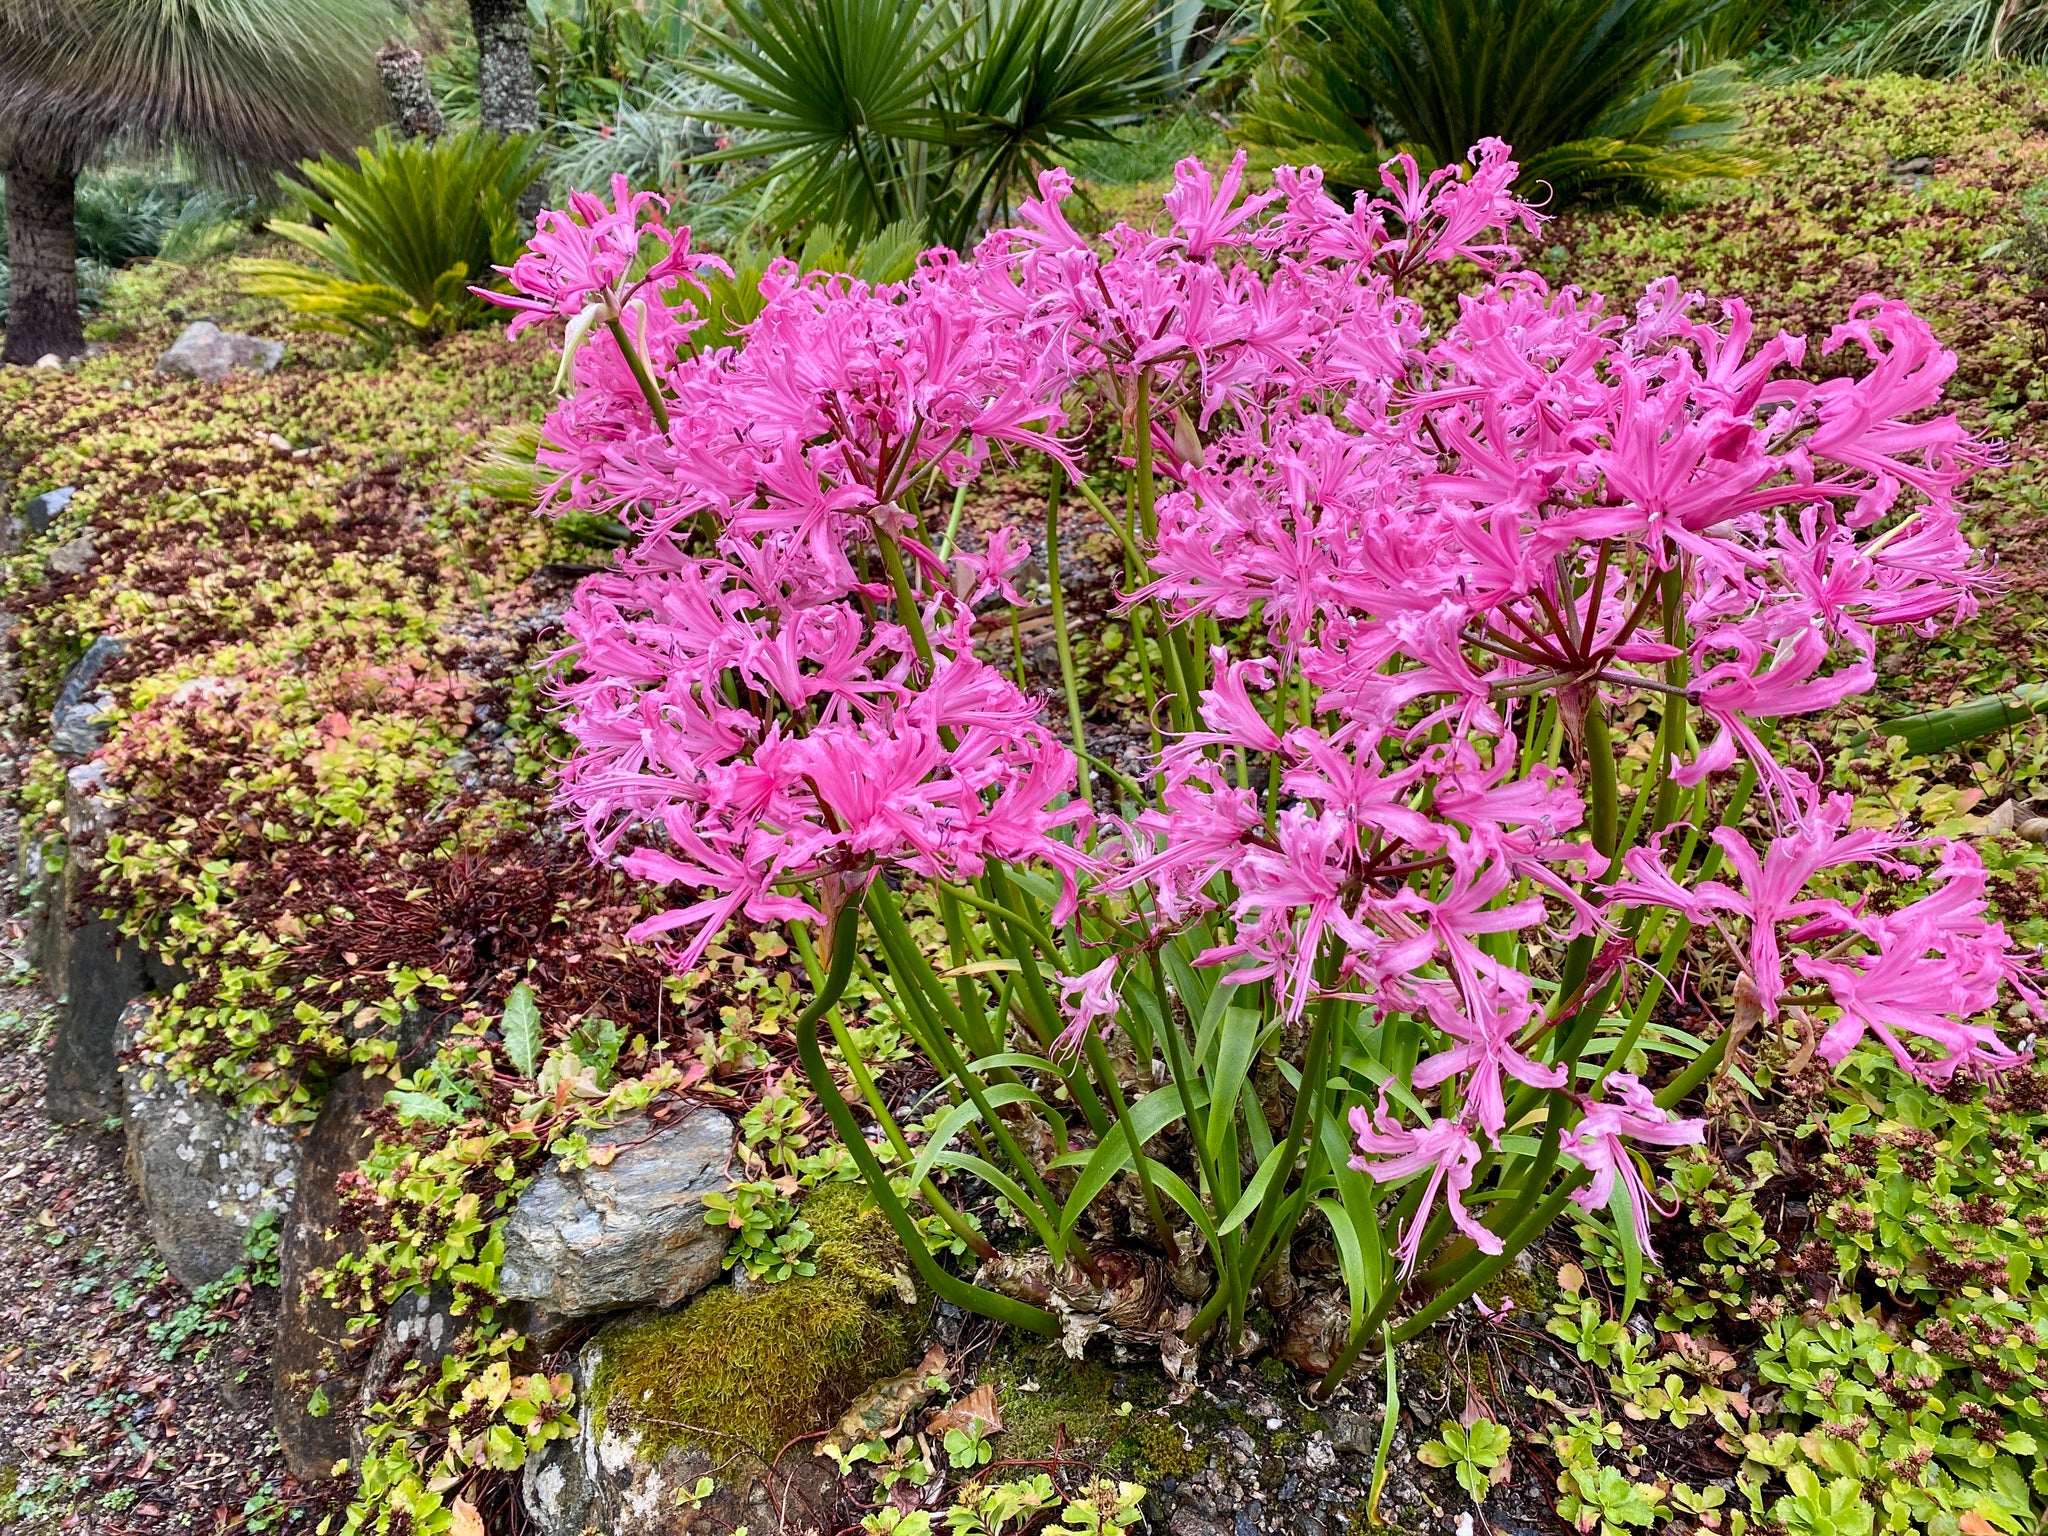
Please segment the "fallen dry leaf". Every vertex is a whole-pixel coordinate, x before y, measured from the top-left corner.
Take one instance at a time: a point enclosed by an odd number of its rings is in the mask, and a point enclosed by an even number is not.
[[[2002,1536],[1997,1527],[1975,1511],[1964,1513],[1958,1520],[1958,1529],[1962,1536]]]
[[[814,1454],[823,1456],[846,1451],[863,1442],[895,1435],[908,1417],[934,1395],[933,1379],[942,1378],[948,1360],[943,1346],[934,1344],[916,1368],[877,1384],[853,1403]]]
[[[949,1430],[958,1429],[972,1433],[978,1428],[983,1435],[999,1432],[1003,1426],[992,1383],[984,1382],[953,1404],[932,1414],[926,1421],[926,1432],[942,1438]]]
[[[463,1497],[457,1496],[452,1502],[452,1517],[448,1536],[486,1536],[486,1526],[477,1508]]]

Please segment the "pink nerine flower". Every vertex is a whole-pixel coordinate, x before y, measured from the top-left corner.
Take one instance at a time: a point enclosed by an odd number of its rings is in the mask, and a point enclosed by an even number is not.
[[[1658,281],[1625,305],[1518,270],[1512,233],[1538,229],[1508,146],[1491,140],[1431,175],[1401,156],[1345,207],[1314,168],[1279,168],[1269,192],[1247,196],[1243,166],[1179,165],[1162,224],[1084,236],[1063,213],[1073,179],[1058,170],[970,255],[929,250],[904,282],[878,285],[777,261],[760,278],[758,312],[731,346],[701,345],[707,306],[687,232],[623,184],[550,215],[511,272],[517,327],[566,321],[562,399],[542,436],[548,507],[617,518],[635,542],[579,589],[564,619],[563,725],[576,744],[559,782],[595,853],[666,889],[671,906],[635,930],[690,963],[729,921],[817,920],[874,882],[970,884],[1014,865],[1092,942],[1096,916],[1201,934],[1195,964],[1255,989],[1286,1031],[1340,999],[1422,1042],[1406,1084],[1459,1109],[1417,1129],[1358,1112],[1360,1162],[1381,1182],[1428,1173],[1422,1212],[1401,1237],[1412,1270],[1439,1190],[1458,1231],[1498,1247],[1463,1206],[1487,1141],[1503,1152],[1511,1079],[1565,1113],[1570,1065],[1537,1060],[1531,956],[1640,929],[1644,907],[1672,908],[1738,960],[1768,1016],[1783,1016],[1790,975],[1826,999],[1820,1055],[1833,1062],[1871,1036],[1932,1081],[2012,1063],[1989,1018],[2008,985],[2032,999],[1967,854],[1950,849],[1918,902],[1857,900],[1859,883],[1916,876],[1897,837],[1858,829],[1801,774],[1789,722],[1870,688],[1881,630],[1967,616],[1992,580],[1963,531],[1965,480],[1992,457],[1939,402],[1955,360],[1903,306],[1866,297],[1820,350],[1861,354],[1815,379],[1801,337],[1757,335],[1749,310]],[[1155,492],[1106,509],[1147,643],[1131,652],[1164,750],[1102,778],[1103,823],[1083,800],[1071,731],[1009,672],[1028,545],[1018,532],[936,518],[1008,460],[1069,477],[1148,444]],[[1587,1204],[1625,1192],[1646,1249],[1648,1196],[1625,1139],[1666,1146],[1698,1137],[1618,1077],[1563,1145],[1594,1177]],[[1740,766],[1766,789],[1761,838],[1737,823],[1711,832],[1721,880],[1663,854],[1679,823],[1713,825],[1712,776]],[[1126,954],[1063,982],[1066,1055],[1115,1017]],[[1460,258],[1483,272],[1449,307],[1404,292],[1425,266]],[[1590,756],[1603,718],[1615,751],[1638,763],[1633,804]]]
[[[1646,1144],[1669,1147],[1698,1144],[1704,1140],[1705,1124],[1703,1119],[1676,1120],[1657,1105],[1653,1095],[1631,1074],[1612,1074],[1606,1079],[1605,1090],[1616,1097],[1601,1101],[1584,1100],[1584,1119],[1562,1139],[1560,1150],[1594,1174],[1591,1184],[1573,1192],[1571,1198],[1585,1210],[1597,1210],[1610,1203],[1618,1177],[1626,1194],[1637,1244],[1645,1257],[1653,1260],[1647,1212],[1658,1210],[1628,1149],[1621,1143],[1624,1136]]]
[[[1453,1008],[1431,1011],[1436,1027],[1462,1043],[1417,1063],[1410,1080],[1417,1089],[1433,1088],[1455,1074],[1467,1074],[1462,1092],[1475,1122],[1497,1146],[1505,1126],[1506,1112],[1502,1073],[1532,1087],[1552,1089],[1564,1086],[1568,1070],[1562,1065],[1544,1066],[1529,1059],[1514,1047],[1514,1037],[1531,1016],[1526,1006],[1509,1006],[1500,1012],[1474,1019]]]
[[[1115,1017],[1120,1005],[1114,989],[1118,958],[1112,955],[1080,977],[1059,977],[1063,1007],[1070,1017],[1069,1026],[1053,1041],[1053,1055],[1078,1055],[1083,1049],[1092,1027],[1098,1019]]]
[[[1462,1194],[1469,1188],[1482,1150],[1463,1121],[1442,1118],[1413,1131],[1401,1126],[1389,1113],[1383,1095],[1376,1112],[1370,1115],[1363,1106],[1355,1106],[1348,1117],[1361,1154],[1351,1160],[1351,1167],[1369,1174],[1376,1183],[1386,1183],[1430,1170],[1430,1178],[1398,1249],[1403,1279],[1413,1272],[1420,1255],[1420,1245],[1439,1189],[1444,1192],[1451,1221],[1483,1253],[1500,1254],[1502,1240],[1471,1217],[1462,1203]]]

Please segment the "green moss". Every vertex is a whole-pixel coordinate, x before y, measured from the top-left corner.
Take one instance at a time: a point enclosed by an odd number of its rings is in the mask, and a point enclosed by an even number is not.
[[[702,1440],[737,1440],[764,1457],[772,1457],[793,1437],[828,1426],[867,1385],[914,1365],[929,1306],[923,1297],[908,1305],[901,1290],[909,1267],[888,1223],[859,1186],[837,1185],[818,1191],[804,1205],[803,1214],[815,1233],[816,1275],[744,1292],[721,1285],[673,1315],[611,1327],[600,1336],[603,1362],[590,1393],[599,1421],[616,1430],[637,1429],[650,1450]]]
[[[1048,1457],[1060,1448],[1098,1459],[1121,1476],[1154,1485],[1163,1476],[1187,1477],[1209,1465],[1214,1434],[1228,1419],[1200,1398],[1160,1413],[1167,1403],[1167,1383],[1156,1369],[1139,1368],[1125,1372],[1094,1360],[1072,1361],[1055,1345],[1006,1334],[982,1375],[994,1384],[1004,1421],[1002,1455],[1019,1461]]]

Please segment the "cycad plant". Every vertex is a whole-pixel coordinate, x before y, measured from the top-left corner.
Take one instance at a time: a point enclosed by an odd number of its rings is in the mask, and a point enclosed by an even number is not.
[[[76,290],[74,212],[77,176],[84,165],[111,140],[177,146],[214,173],[245,181],[306,154],[349,143],[381,110],[372,54],[391,22],[384,0],[0,0],[0,148],[4,148],[12,287],[3,360],[30,363],[45,354],[74,355],[84,347]]]
[[[719,60],[698,72],[737,100],[737,106],[705,115],[747,132],[746,140],[708,158],[766,158],[770,222],[783,227],[815,222],[836,225],[859,239],[900,220],[918,221],[942,242],[959,248],[1067,145],[1111,138],[1116,127],[1159,104],[1179,78],[1161,50],[1159,0],[767,0],[757,6],[731,9],[733,34],[703,34]]]
[[[280,177],[280,184],[305,214],[304,222],[272,221],[270,230],[310,253],[316,265],[286,260],[248,261],[240,267],[247,290],[284,300],[306,326],[354,336],[381,353],[403,340],[430,341],[480,322],[489,309],[470,288],[493,281],[492,266],[509,263],[520,245],[519,199],[539,173],[538,145],[534,138],[472,129],[431,142],[401,139],[382,129],[373,147],[357,149],[353,165],[330,156],[301,164],[304,183]]]
[[[1756,164],[1725,141],[1741,123],[1737,72],[1727,65],[1670,78],[1680,43],[1720,12],[1726,0],[1324,0],[1302,25],[1275,43],[1240,126],[1246,140],[1322,166],[1333,182],[1353,186],[1376,185],[1378,164],[1395,148],[1414,155],[1426,169],[1454,163],[1476,141],[1492,136],[1514,143],[1521,162],[1521,188],[1568,196],[1599,185],[1666,183],[1702,176],[1747,174]]]

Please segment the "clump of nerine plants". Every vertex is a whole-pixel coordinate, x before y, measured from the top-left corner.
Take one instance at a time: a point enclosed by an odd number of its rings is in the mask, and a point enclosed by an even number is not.
[[[1969,615],[1990,578],[1962,534],[1957,493],[1989,453],[1938,405],[1954,360],[1904,305],[1866,298],[1820,346],[1861,360],[1817,382],[1799,337],[1753,338],[1746,309],[1654,283],[1628,313],[1517,268],[1505,231],[1538,227],[1505,144],[1430,176],[1392,161],[1381,194],[1341,206],[1310,169],[1242,198],[1239,174],[1181,165],[1164,234],[1118,228],[1098,247],[1067,224],[1063,172],[969,258],[935,251],[898,284],[772,269],[759,315],[735,346],[693,346],[717,268],[644,197],[572,199],[514,267],[516,327],[565,319],[574,397],[549,419],[542,456],[562,509],[618,516],[636,540],[575,598],[563,792],[600,857],[685,896],[638,928],[690,965],[734,919],[790,923],[816,990],[796,1029],[809,1081],[926,1284],[957,1305],[1081,1346],[1101,1329],[1153,1338],[1176,1374],[1284,1301],[1295,1240],[1319,1235],[1341,1276],[1325,1382],[1445,1316],[1575,1207],[1617,1255],[1631,1307],[1652,1254],[1656,1153],[1703,1137],[1678,1108],[1752,1031],[1795,1041],[1828,1066],[1874,1040],[1910,1078],[1938,1086],[2020,1064],[1999,1024],[2036,999],[1966,845],[1853,826],[1847,797],[1824,794],[1781,724],[1869,691],[1878,632]],[[1059,520],[1071,498],[1115,538],[1160,748],[1140,779],[1088,754],[1058,584]],[[1067,699],[1051,713],[976,650],[1006,631],[1029,541],[1010,527],[963,551],[932,515],[1007,454],[1051,467],[1043,541]],[[886,974],[908,1036],[951,1103],[921,1127],[900,1123],[835,1006],[857,966]],[[1472,276],[1453,321],[1433,331],[1409,285],[1448,263]],[[989,1232],[957,1199],[965,1175],[993,1191],[1022,1241]],[[1681,985],[1722,1024],[1707,1040],[1670,1022]],[[910,900],[938,911],[947,939],[936,956],[905,923]],[[1628,1068],[1646,1045],[1671,1067],[1655,1082]]]

